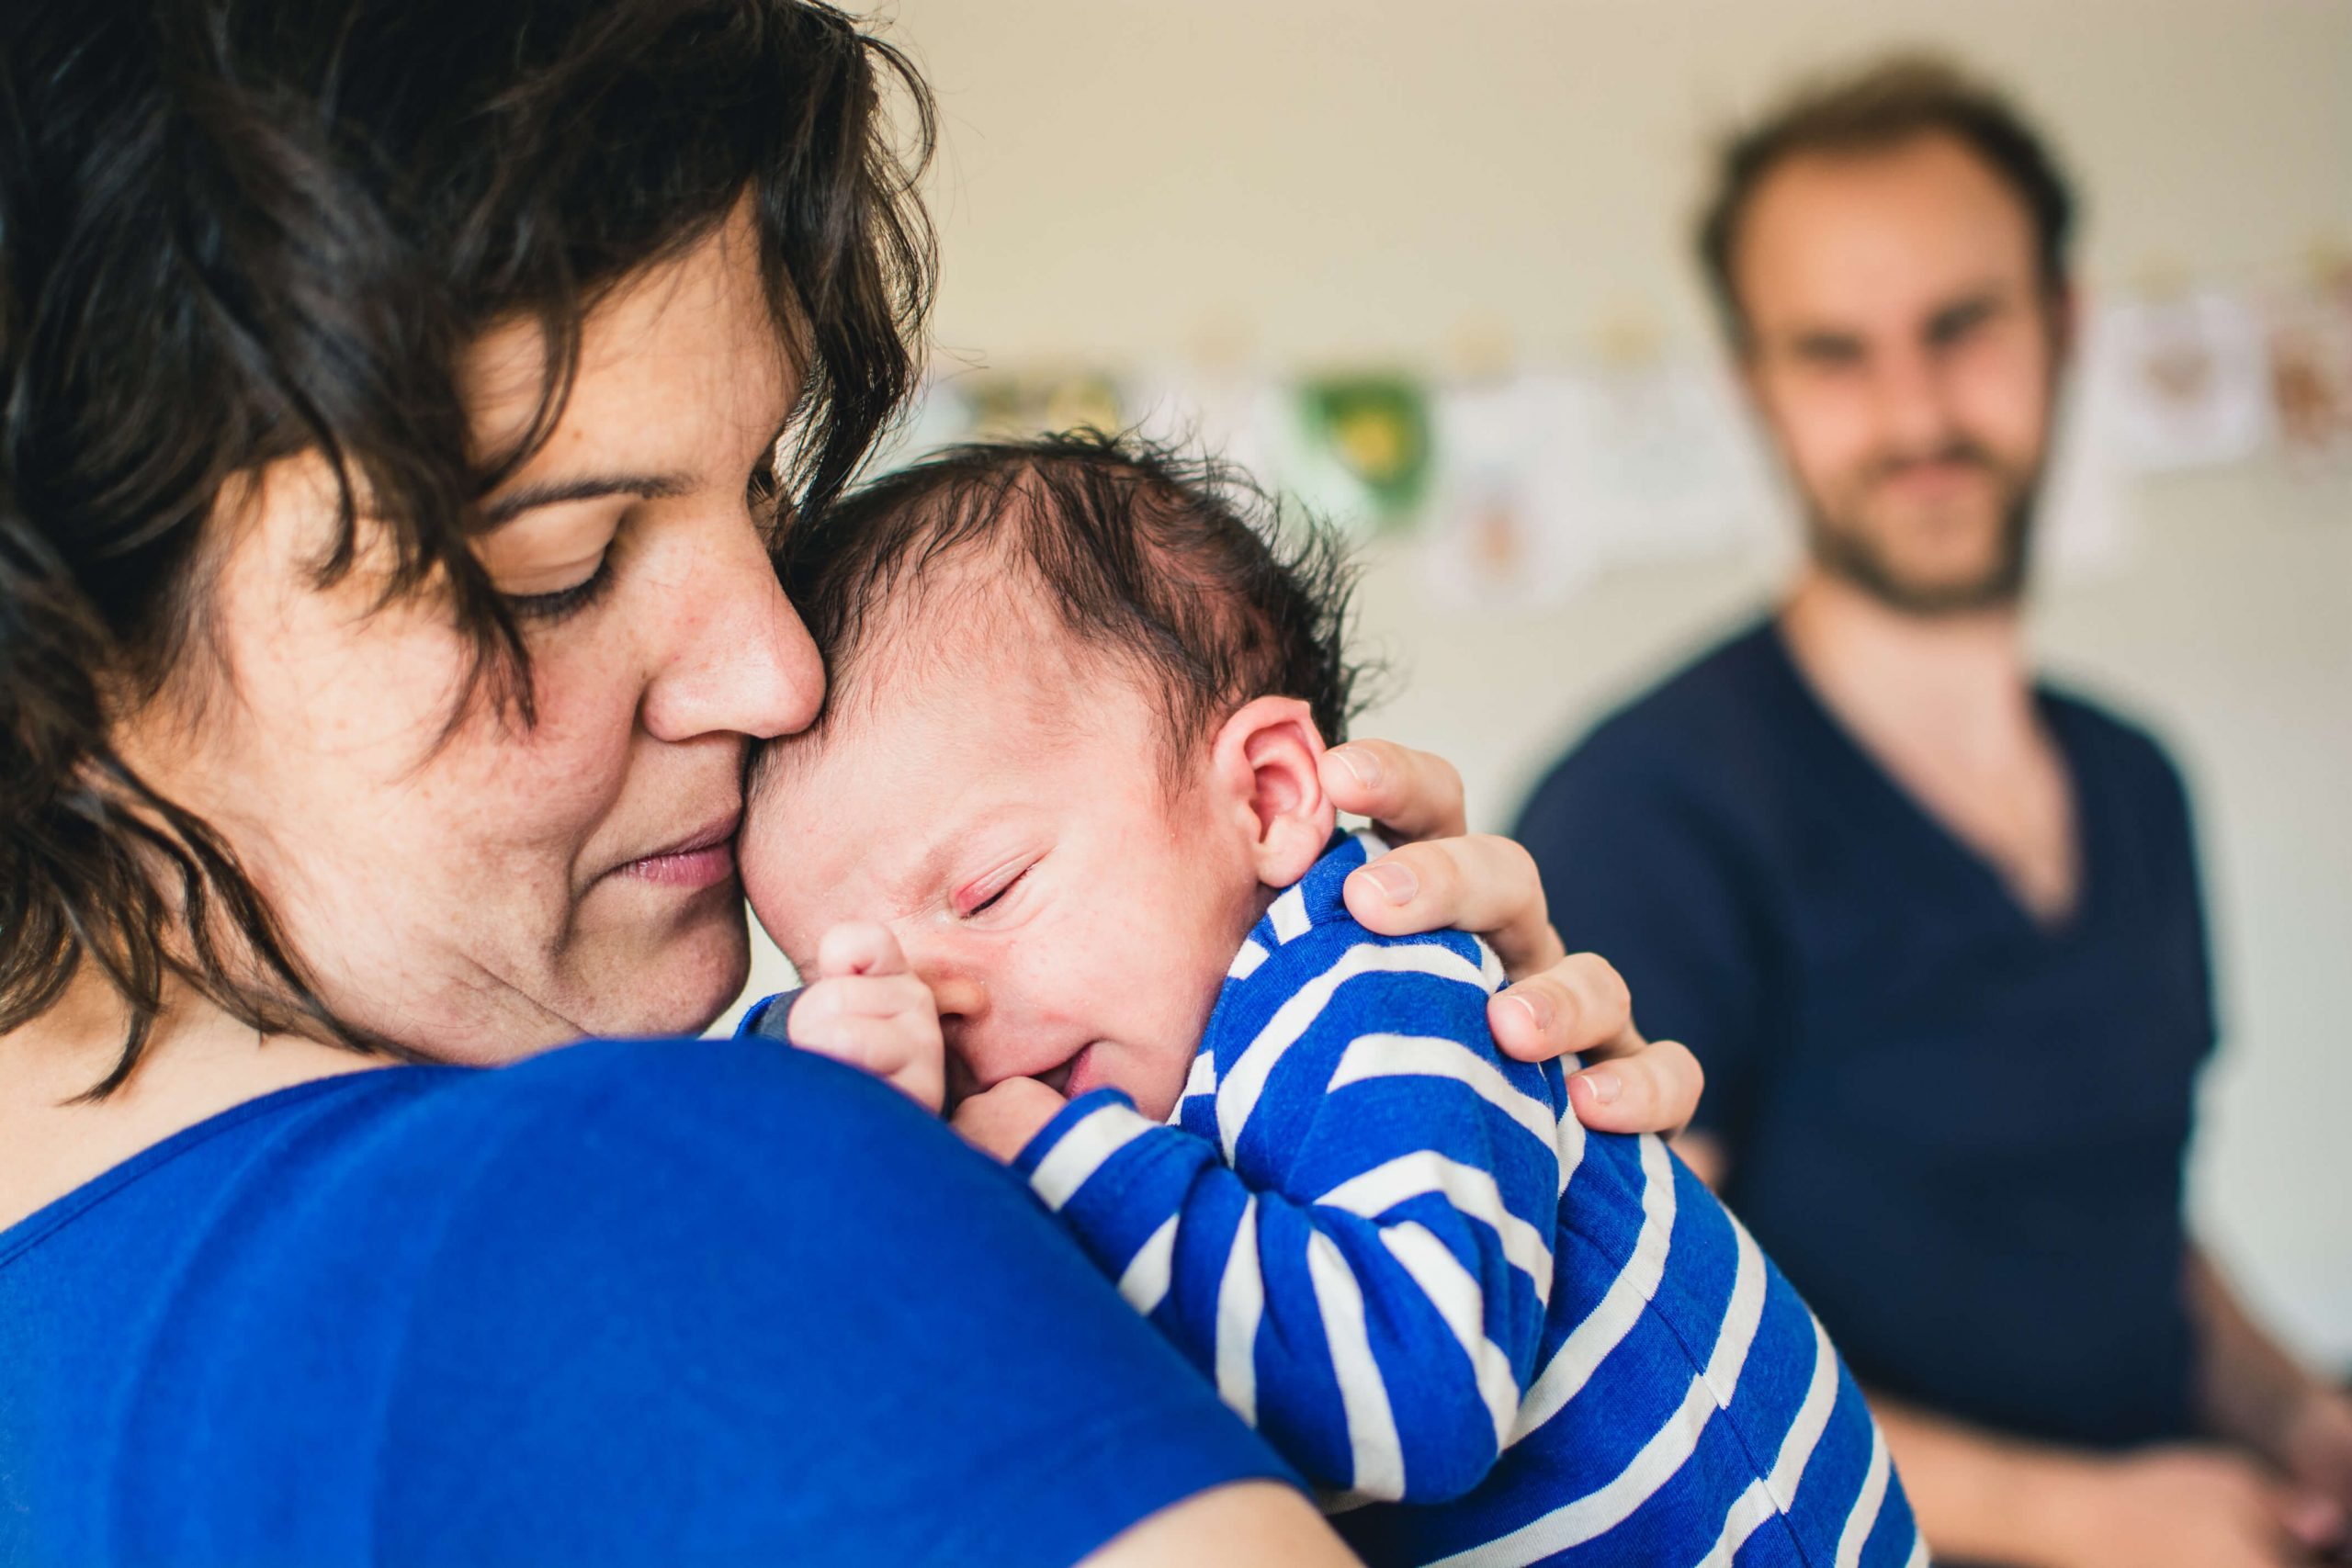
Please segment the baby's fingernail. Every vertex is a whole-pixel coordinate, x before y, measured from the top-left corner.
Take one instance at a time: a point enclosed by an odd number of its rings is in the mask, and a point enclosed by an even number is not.
[[[1371,753],[1342,746],[1330,753],[1349,773],[1360,786],[1368,790],[1376,787],[1381,781],[1382,770],[1377,758]]]
[[[1550,1021],[1551,1009],[1547,998],[1536,994],[1513,994],[1503,998],[1507,1005],[1515,1006],[1526,1015],[1539,1035],[1546,1032]]]
[[[1408,866],[1392,860],[1384,860],[1372,865],[1364,873],[1381,890],[1384,896],[1393,904],[1401,905],[1409,901],[1419,891],[1418,878]]]
[[[1622,1084],[1618,1075],[1606,1069],[1596,1069],[1579,1075],[1589,1087],[1594,1103],[1602,1106],[1612,1104],[1619,1097],[1622,1090]]]

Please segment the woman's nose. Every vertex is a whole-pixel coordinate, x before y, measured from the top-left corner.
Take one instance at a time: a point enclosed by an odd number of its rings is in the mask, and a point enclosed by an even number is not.
[[[824,696],[824,670],[808,631],[779,587],[763,543],[747,515],[736,525],[722,528],[676,590],[679,595],[662,662],[649,683],[642,705],[644,728],[658,739],[679,742],[718,731],[765,739],[798,732],[814,721]]]

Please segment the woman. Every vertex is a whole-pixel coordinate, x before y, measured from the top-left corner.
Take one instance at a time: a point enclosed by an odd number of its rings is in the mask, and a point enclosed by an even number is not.
[[[929,243],[878,107],[888,80],[925,104],[904,63],[834,12],[788,0],[424,0],[333,6],[311,0],[14,6],[0,51],[0,1559],[39,1561],[699,1560],[1016,1562],[1333,1561],[1339,1551],[1276,1463],[996,1172],[884,1088],[763,1043],[687,1040],[741,988],[747,955],[731,849],[746,744],[808,723],[823,673],[766,563],[763,517],[828,502],[910,386]],[[1425,840],[1371,869],[1351,897],[1384,929],[1486,928],[1529,980],[1497,1003],[1498,1033],[1526,1055],[1600,1048],[1577,1103],[1596,1126],[1667,1127],[1688,1116],[1698,1078],[1679,1047],[1641,1047],[1607,966],[1562,957],[1523,855],[1461,834],[1458,789],[1443,764],[1374,742],[1333,754],[1333,795]]]

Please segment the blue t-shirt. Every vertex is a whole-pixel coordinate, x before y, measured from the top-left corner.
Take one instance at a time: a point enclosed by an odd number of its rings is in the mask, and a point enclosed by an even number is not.
[[[1770,622],[1733,638],[1601,725],[1541,784],[1516,830],[1542,868],[1553,913],[1568,943],[1601,953],[1625,975],[1645,1032],[1687,1042],[1708,1071],[1698,1124],[1721,1137],[1731,1159],[1726,1199],[1814,1306],[1864,1382],[1965,1418],[2051,1440],[2104,1445],[2164,1439],[2189,1429],[2192,1342],[2180,1292],[2186,1247],[2181,1183],[2196,1075],[2215,1034],[2188,809],[2180,780],[2153,739],[2082,702],[2044,690],[2037,701],[2073,779],[2084,860],[2079,908],[2055,930],[2030,917],[1990,865],[1937,822],[1864,751],[1807,685]]]
[[[976,1155],[887,1086],[822,1059],[741,1040],[585,1043],[499,1070],[399,1066],[289,1088],[176,1134],[0,1235],[0,1562],[19,1563],[701,1562],[1065,1564],[1154,1511],[1211,1485],[1289,1472],[1110,1290],[1011,1175]]]

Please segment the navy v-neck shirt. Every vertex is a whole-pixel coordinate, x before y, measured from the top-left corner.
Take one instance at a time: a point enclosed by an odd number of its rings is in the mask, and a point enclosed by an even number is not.
[[[1731,1161],[1726,1198],[1819,1313],[1863,1382],[1966,1419],[2054,1440],[2109,1446],[2175,1437],[2188,1429],[2192,1344],[2181,1294],[2183,1168],[2196,1076],[2215,1033],[2189,812],[2179,777],[2152,738],[2079,700],[2042,689],[2039,706],[2070,772],[2082,834],[2083,876],[2075,911],[2059,926],[2038,924],[1995,871],[1896,784],[1822,705],[1769,621],[1734,637],[1600,726],[1537,787],[1516,830],[1540,864],[1556,921],[1570,946],[1600,952],[1625,975],[1645,1032],[1687,1042],[1709,1074],[1698,1124],[1722,1140]]]

